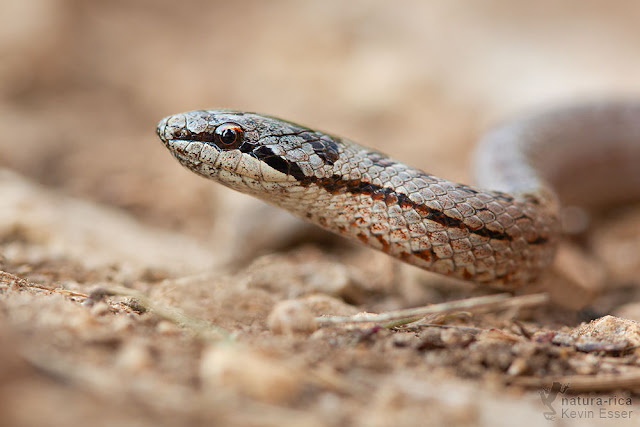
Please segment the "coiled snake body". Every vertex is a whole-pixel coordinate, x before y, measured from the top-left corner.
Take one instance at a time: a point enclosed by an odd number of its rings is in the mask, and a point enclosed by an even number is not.
[[[157,132],[166,147],[189,170],[234,189],[257,197],[341,235],[357,239],[404,261],[434,272],[493,286],[512,289],[537,279],[552,260],[560,232],[560,201],[606,204],[640,196],[640,103],[620,101],[558,108],[522,117],[491,131],[479,143],[475,160],[477,186],[463,185],[425,173],[351,141],[275,118],[251,113],[221,110],[200,110],[168,116],[159,122]]]

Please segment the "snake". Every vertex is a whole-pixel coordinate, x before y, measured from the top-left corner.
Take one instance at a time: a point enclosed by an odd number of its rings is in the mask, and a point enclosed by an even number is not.
[[[157,125],[157,133],[163,144],[180,163],[192,172],[230,188],[256,197],[337,234],[363,243],[410,264],[432,272],[496,288],[513,290],[538,280],[549,267],[563,234],[561,220],[564,207],[576,205],[608,207],[640,196],[640,100],[611,100],[555,106],[521,114],[496,126],[478,140],[473,158],[475,185],[468,185],[435,176],[347,139],[268,115],[232,110],[198,110],[166,116]]]

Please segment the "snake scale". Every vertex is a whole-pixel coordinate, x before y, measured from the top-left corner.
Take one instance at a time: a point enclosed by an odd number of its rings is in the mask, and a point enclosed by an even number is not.
[[[514,289],[536,280],[552,261],[561,234],[560,217],[562,203],[598,204],[603,206],[640,196],[640,102],[622,100],[558,107],[522,116],[495,128],[479,141],[475,157],[476,186],[464,185],[428,174],[349,140],[266,115],[228,110],[200,110],[167,116],[158,123],[157,132],[163,143],[180,163],[193,172],[231,188],[252,195],[338,234],[354,239],[404,261],[430,271],[499,288]]]

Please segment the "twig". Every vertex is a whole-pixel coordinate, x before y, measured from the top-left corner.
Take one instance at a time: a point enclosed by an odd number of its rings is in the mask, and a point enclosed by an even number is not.
[[[508,308],[534,306],[547,303],[549,299],[548,295],[544,293],[513,297],[505,293],[495,295],[471,298],[409,309],[405,309],[378,314],[359,314],[352,316],[327,316],[317,317],[316,320],[320,325],[324,325],[346,323],[387,323],[394,322],[393,324],[397,326],[397,321],[405,319],[412,322],[428,315],[448,313],[458,311],[500,310]]]
[[[69,290],[61,287],[56,287],[44,285],[32,282],[10,273],[4,271],[0,271],[0,285],[10,286],[15,285],[21,288],[29,288],[38,291],[42,291],[54,293],[58,293],[70,296],[81,297],[87,298],[87,294]]]
[[[480,328],[470,327],[457,325],[453,325],[433,324],[427,323],[425,324],[420,324],[421,327],[429,327],[445,329],[454,329],[472,334],[477,334],[485,331],[485,329]]]
[[[212,340],[211,333],[213,332],[219,336],[212,338],[215,342],[221,338],[226,339],[230,338],[230,334],[222,328],[204,320],[186,315],[183,311],[178,308],[158,303],[153,300],[141,292],[132,289],[119,286],[112,285],[100,288],[97,292],[106,295],[115,295],[124,296],[136,299],[141,306],[151,311],[156,315],[160,317],[168,320],[176,324],[187,328],[203,339],[208,340]]]

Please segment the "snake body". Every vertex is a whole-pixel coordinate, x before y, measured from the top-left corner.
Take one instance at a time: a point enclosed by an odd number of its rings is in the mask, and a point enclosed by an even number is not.
[[[430,271],[496,287],[512,289],[536,280],[552,261],[560,234],[560,200],[572,200],[576,192],[584,191],[585,202],[609,203],[619,199],[637,197],[640,192],[640,103],[621,101],[558,108],[521,117],[495,129],[480,141],[476,154],[476,187],[460,184],[418,170],[354,142],[290,122],[259,114],[224,110],[198,110],[165,117],[158,123],[157,132],[163,143],[180,163],[193,172],[231,188],[257,197],[338,234],[355,239],[409,263]],[[574,184],[562,186],[567,179]]]

